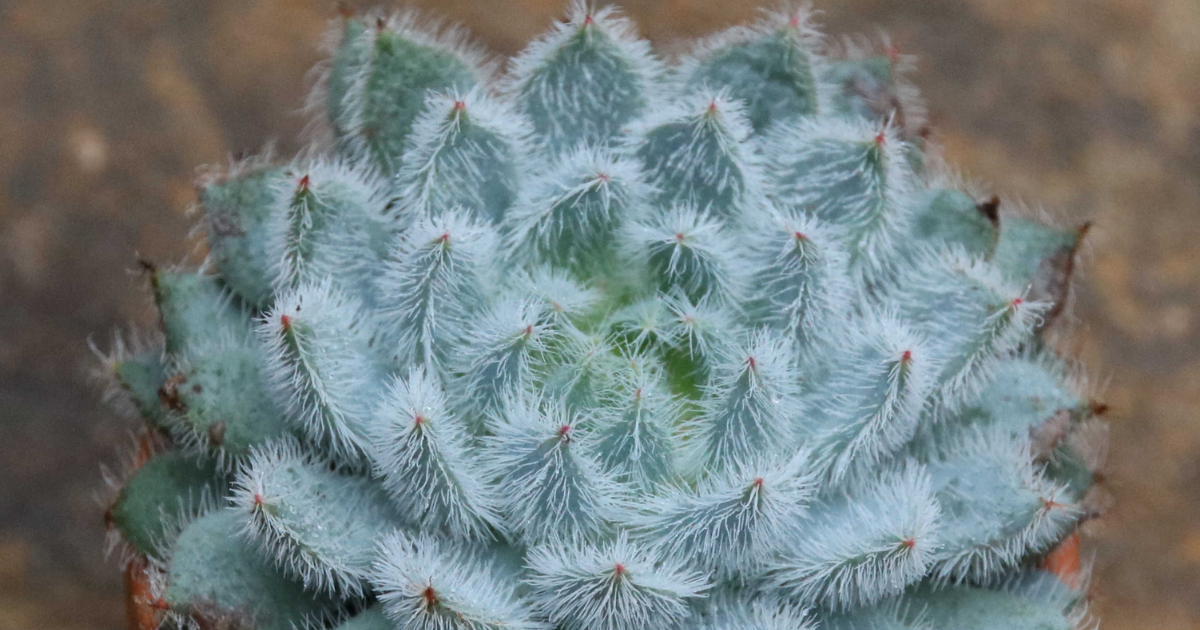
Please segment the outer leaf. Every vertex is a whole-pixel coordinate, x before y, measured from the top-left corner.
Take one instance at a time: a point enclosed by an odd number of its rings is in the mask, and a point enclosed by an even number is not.
[[[593,10],[583,0],[573,0],[567,21],[558,23],[513,60],[508,89],[514,96],[520,110],[531,122],[538,138],[551,153],[560,153],[580,145],[601,146],[609,143],[621,133],[624,126],[642,115],[650,99],[653,81],[659,78],[661,69],[647,42],[637,39],[633,25],[610,6]]]
[[[383,172],[390,175],[398,170],[407,138],[430,92],[466,92],[478,84],[485,83],[490,71],[483,52],[469,43],[456,28],[439,30],[435,25],[424,25],[414,12],[389,15],[373,14],[350,20],[332,66],[327,85],[328,109],[343,150],[356,158],[368,157]]]
[[[285,630],[323,622],[333,617],[336,601],[304,591],[302,585],[281,575],[255,553],[252,547],[237,535],[239,515],[231,510],[219,509],[195,520],[185,528],[171,548],[162,569],[165,585],[161,596],[181,627],[199,627],[200,621],[185,622],[189,618],[236,627],[251,626],[268,630]]]
[[[285,177],[281,169],[266,166],[270,156],[236,163],[225,172],[202,179],[200,196],[212,259],[215,263],[224,283],[248,304],[258,308],[264,308],[269,305],[272,295],[272,265],[266,247],[269,218],[273,207],[273,190],[277,182]]]
[[[139,553],[155,556],[169,549],[181,523],[188,519],[194,514],[207,508],[223,493],[226,481],[211,462],[199,462],[176,451],[170,451],[154,457],[141,466],[126,483],[106,514],[106,518]]]
[[[946,519],[942,532],[943,547],[939,552],[933,575],[940,580],[954,582],[996,580],[1028,554],[1047,550],[1075,525],[1082,513],[1065,488],[1046,478],[1034,465],[1027,440],[1011,438],[1005,431],[995,429],[964,436],[958,448],[930,466],[933,486]]]
[[[920,580],[929,569],[938,547],[939,508],[930,488],[929,478],[920,470],[911,468],[903,473],[888,475],[872,487],[854,494],[837,496],[812,507],[807,521],[799,535],[779,540],[780,554],[765,563],[767,581],[789,599],[820,604],[828,608],[841,609],[870,605],[886,597],[900,594],[906,586]]]
[[[306,455],[295,442],[283,442],[257,451],[238,473],[231,497],[243,538],[255,545],[265,559],[272,561],[289,576],[302,582],[310,589],[336,596],[360,596],[365,593],[377,540],[402,522],[391,506],[381,488],[372,481],[333,470],[329,463]]]
[[[682,72],[689,90],[704,86],[716,89],[727,89],[731,97],[746,104],[748,118],[756,132],[761,132],[775,122],[814,116],[823,109],[824,89],[820,82],[823,62],[816,51],[820,44],[820,37],[811,23],[811,15],[805,8],[784,13],[771,13],[751,27],[735,27],[702,41],[692,54],[693,59],[685,60]]]

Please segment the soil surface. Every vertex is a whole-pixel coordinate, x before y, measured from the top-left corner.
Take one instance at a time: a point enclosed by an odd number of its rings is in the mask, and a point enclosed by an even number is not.
[[[315,46],[334,8],[328,0],[0,0],[0,628],[122,628],[121,582],[117,567],[103,558],[103,525],[93,495],[101,489],[99,467],[127,443],[130,424],[102,408],[86,373],[93,363],[86,339],[107,347],[111,330],[127,324],[153,325],[148,299],[134,268],[135,254],[161,262],[181,261],[195,245],[188,237],[195,168],[274,141],[285,155],[300,146],[307,70],[321,57]],[[1095,558],[1094,605],[1109,630],[1200,628],[1200,294],[1200,4],[1195,0],[818,0],[829,33],[888,32],[901,52],[918,56],[917,75],[946,155],[968,176],[1011,198],[1040,202],[1068,222],[1094,221],[1067,342],[1088,366],[1097,392],[1110,407],[1112,443],[1107,484],[1117,504],[1090,532],[1086,545]],[[542,0],[425,0],[419,4],[467,25],[495,52],[510,54],[561,14],[563,2]],[[682,40],[754,17],[755,7],[733,1],[629,0],[627,9],[662,50],[678,49]]]

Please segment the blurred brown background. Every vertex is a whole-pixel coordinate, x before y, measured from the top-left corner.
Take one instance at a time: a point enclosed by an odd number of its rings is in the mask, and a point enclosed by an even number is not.
[[[0,0],[0,628],[120,628],[123,621],[117,567],[103,559],[100,511],[91,499],[99,484],[98,468],[124,440],[129,426],[103,409],[86,379],[88,334],[105,346],[111,329],[130,321],[153,321],[132,266],[135,252],[158,261],[179,261],[186,252],[194,168],[274,139],[289,153],[305,121],[298,113],[323,22],[334,13],[331,0]],[[996,191],[1044,203],[1073,221],[1096,221],[1075,313],[1080,322],[1070,340],[1105,389],[1112,424],[1111,489],[1118,502],[1089,544],[1096,555],[1095,604],[1107,628],[1200,628],[1200,328],[1200,3],[1195,0],[818,0],[829,33],[888,31],[902,51],[920,56],[917,79],[950,159],[972,177],[993,183]],[[466,24],[495,51],[509,54],[561,13],[565,0],[432,0],[417,3]],[[756,8],[740,1],[627,0],[645,35],[663,45],[753,17]]]

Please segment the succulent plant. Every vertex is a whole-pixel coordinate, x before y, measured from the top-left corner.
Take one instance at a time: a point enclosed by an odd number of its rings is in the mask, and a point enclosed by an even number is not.
[[[120,484],[107,515],[124,548],[145,621],[192,627],[631,630],[640,629],[1077,628],[1089,622],[1079,570],[1047,570],[1046,556],[1093,514],[1103,429],[1075,366],[1045,338],[1066,303],[1081,229],[1054,228],[954,177],[929,146],[902,58],[823,39],[805,10],[784,11],[704,40],[676,62],[663,63],[616,10],[576,4],[564,20],[509,62],[505,72],[455,30],[430,27],[412,14],[346,13],[332,25],[331,54],[310,103],[328,136],[291,162],[261,155],[211,172],[199,186],[210,254],[198,270],[147,265],[162,331],[134,349],[119,344],[104,361],[118,397],[145,420],[141,461]]]

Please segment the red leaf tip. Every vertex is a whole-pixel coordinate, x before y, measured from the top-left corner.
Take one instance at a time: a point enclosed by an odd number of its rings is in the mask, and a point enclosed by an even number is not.
[[[457,111],[460,110],[464,110],[466,106],[464,101],[460,100],[456,100],[453,105],[453,109]]]
[[[901,358],[901,362],[905,364],[911,363],[912,359],[912,349],[906,349],[902,354]]]
[[[286,314],[280,316],[280,324],[284,332],[290,330],[291,324],[291,318]]]
[[[298,182],[298,191],[307,191],[310,185],[310,174],[305,174]]]

